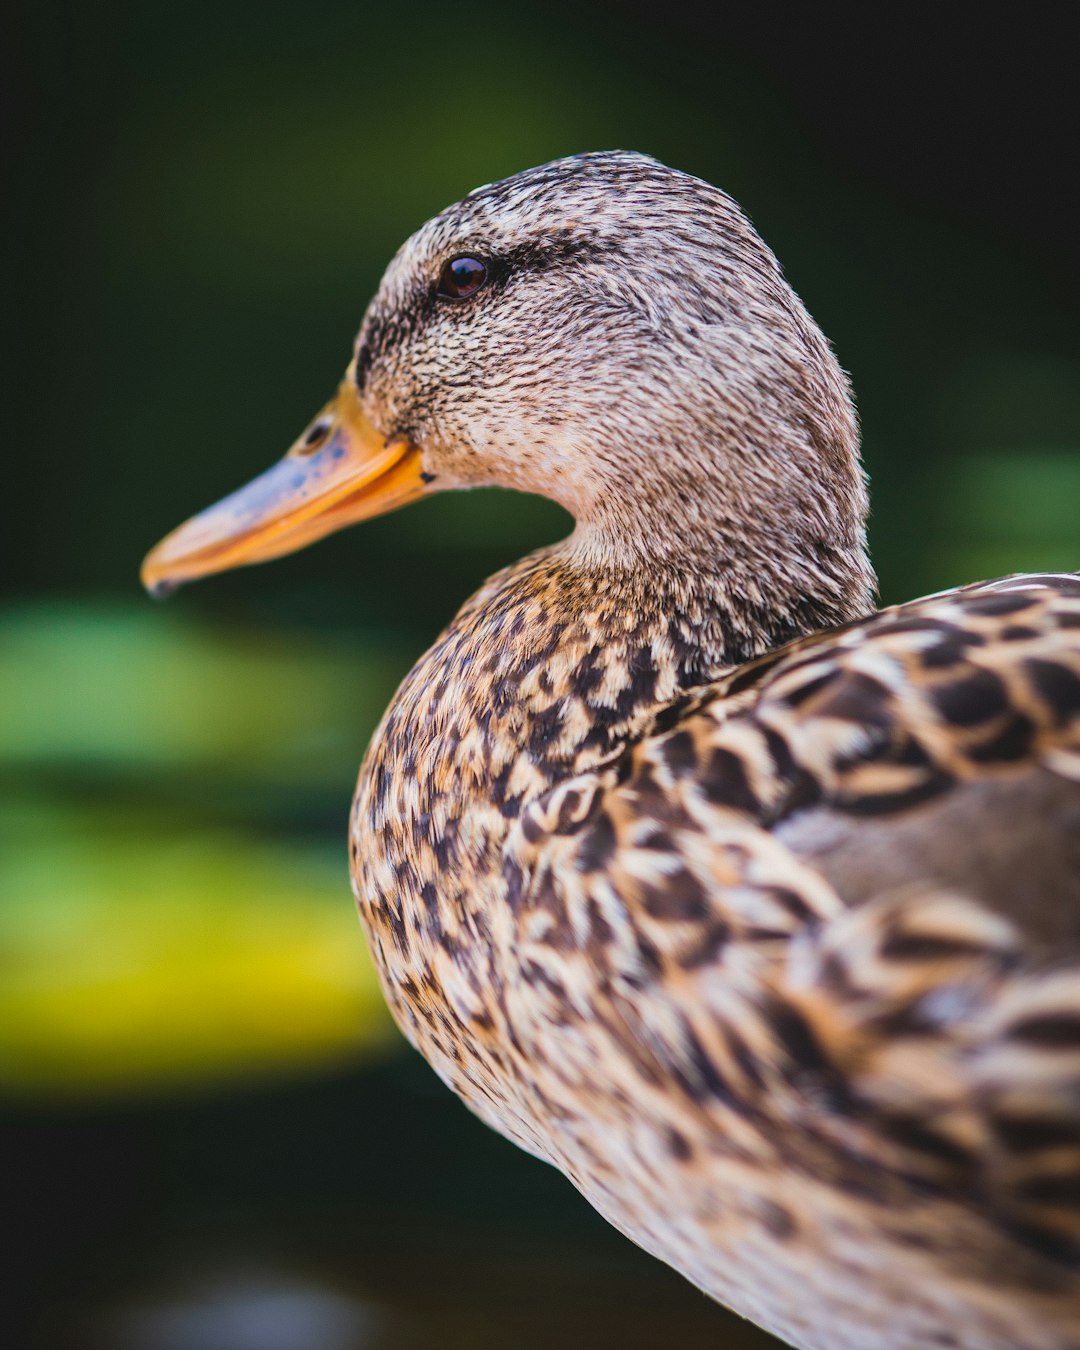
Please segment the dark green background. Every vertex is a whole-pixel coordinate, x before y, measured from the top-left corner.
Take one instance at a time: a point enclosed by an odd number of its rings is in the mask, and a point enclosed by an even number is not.
[[[874,498],[872,545],[887,601],[1009,570],[1080,567],[1080,437],[1074,37],[1028,11],[1009,27],[938,32],[930,20],[875,21],[809,8],[555,3],[532,7],[343,4],[129,3],[26,8],[8,23],[2,136],[10,285],[5,317],[5,559],[0,627],[0,837],[10,873],[0,911],[0,1049],[6,1213],[20,1259],[7,1267],[26,1345],[144,1350],[282,1350],[767,1344],[607,1230],[561,1180],[478,1126],[401,1046],[377,1012],[344,877],[344,821],[356,763],[395,681],[484,574],[566,528],[556,507],[495,492],[435,499],[270,566],[216,579],[156,608],[136,590],[139,558],[162,533],[276,459],[340,378],[363,309],[392,250],[424,219],[477,184],[578,149],[638,148],[728,188],[748,210],[853,374]],[[273,925],[259,901],[274,878]]]

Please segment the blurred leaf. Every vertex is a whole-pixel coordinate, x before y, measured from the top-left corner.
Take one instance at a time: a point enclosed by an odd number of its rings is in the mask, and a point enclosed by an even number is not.
[[[185,768],[295,786],[340,783],[345,799],[367,740],[409,662],[377,644],[367,651],[307,634],[277,636],[264,632],[205,629],[177,620],[146,604],[130,606],[58,603],[18,606],[0,614],[0,764],[76,764],[144,773]]]
[[[343,849],[287,848],[230,835],[188,832],[181,820],[168,829],[136,812],[90,807],[72,810],[40,802],[6,811],[0,841],[4,855],[5,897],[0,912],[0,1088],[12,1092],[135,1091],[349,1060],[393,1044],[395,1036],[350,898]]]
[[[969,538],[999,539],[1005,547],[1022,540],[1033,550],[1058,549],[1063,545],[1072,547],[1075,557],[1074,566],[1080,566],[1080,523],[1077,516],[1077,504],[1080,500],[1080,445],[1059,447],[1025,444],[1014,448],[985,450],[958,458],[950,469],[953,523],[958,533]],[[1027,568],[1044,565],[1028,562]]]
[[[1022,445],[1011,448],[982,449],[953,459],[938,473],[938,490],[930,510],[928,549],[934,556],[945,586],[1022,571],[1066,571],[1080,569],[1080,528],[1075,507],[1080,498],[1080,447]]]

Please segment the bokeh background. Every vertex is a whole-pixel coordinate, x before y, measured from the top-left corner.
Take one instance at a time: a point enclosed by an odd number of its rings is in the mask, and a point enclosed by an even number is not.
[[[348,894],[343,831],[355,771],[373,724],[402,674],[481,577],[567,527],[556,507],[498,492],[435,499],[270,566],[223,577],[155,606],[136,587],[139,558],[162,533],[276,459],[337,382],[364,306],[394,248],[425,218],[475,185],[577,149],[639,148],[724,186],[743,202],[834,343],[858,390],[875,505],[871,539],[886,602],[1012,569],[1080,568],[1080,366],[1074,41],[1028,6],[1006,26],[943,33],[915,12],[867,24],[818,7],[638,5],[589,0],[512,8],[330,0],[301,4],[119,1],[26,6],[6,19],[2,144],[10,285],[4,311],[6,561],[0,581],[0,1204],[6,1236],[4,1344],[57,1350],[362,1350],[772,1345],[607,1229],[562,1179],[477,1124],[405,1047],[383,1011]]]

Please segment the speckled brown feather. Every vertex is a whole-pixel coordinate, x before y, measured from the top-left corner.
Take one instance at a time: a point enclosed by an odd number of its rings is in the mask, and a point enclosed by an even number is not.
[[[975,895],[925,885],[883,890],[855,908],[768,831],[813,810],[899,820],[974,784],[1050,772],[1080,810],[1080,579],[1010,579],[890,610],[841,632],[807,639],[678,698],[674,661],[645,701],[607,725],[587,700],[567,712],[566,688],[606,687],[612,713],[647,662],[588,644],[595,618],[585,609],[577,632],[557,621],[537,657],[538,625],[531,625],[513,695],[480,681],[478,723],[461,704],[452,717],[426,700],[441,690],[424,668],[405,688],[426,701],[400,761],[392,713],[357,802],[358,891],[391,999],[406,1030],[451,1085],[495,1126],[563,1168],[612,1221],[707,1289],[800,1345],[1080,1345],[1080,973],[1026,944],[1021,914],[998,915]],[[489,593],[447,637],[431,659],[442,668],[492,672],[471,653],[478,616],[500,670],[519,615],[558,613],[546,559],[498,580],[496,596],[515,595],[505,629]],[[400,795],[374,805],[390,777]]]
[[[730,198],[639,156],[602,155],[561,162],[481,190],[422,229],[397,257],[359,335],[356,366],[374,424],[415,437],[439,486],[498,481],[558,497],[579,517],[571,538],[491,578],[406,679],[374,739],[359,782],[350,837],[356,894],[394,1016],[444,1079],[490,1124],[563,1170],[614,1224],[711,1293],[798,1346],[1064,1350],[1080,1348],[1080,933],[1074,910],[1080,797],[1080,578],[1009,578],[869,615],[871,574],[862,547],[866,502],[846,384],[821,335]],[[429,297],[442,258],[468,250],[505,262],[482,305],[441,310]]]

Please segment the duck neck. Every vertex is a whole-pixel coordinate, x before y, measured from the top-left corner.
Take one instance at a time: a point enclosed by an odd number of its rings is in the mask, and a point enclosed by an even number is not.
[[[793,597],[772,612],[747,595],[750,580],[659,559],[648,571],[590,557],[596,541],[578,532],[572,538],[493,577],[465,606],[405,680],[373,741],[360,776],[351,829],[352,868],[357,898],[389,1003],[402,1030],[439,1072],[490,1123],[535,1149],[526,1117],[508,1103],[506,1085],[474,1047],[494,1035],[505,955],[504,857],[508,835],[525,806],[562,779],[594,769],[650,728],[660,710],[729,667],[805,631],[852,616],[815,597]]]
[[[648,503],[632,523],[618,517],[578,528],[564,546],[564,564],[571,591],[605,591],[639,619],[641,634],[653,639],[658,631],[667,631],[675,654],[680,689],[712,680],[720,670],[743,663],[799,637],[862,618],[873,610],[875,578],[867,557],[861,524],[846,531],[815,530],[809,521],[777,528],[764,508],[752,519],[726,519],[717,511],[702,531],[688,521],[676,539],[662,513],[650,523]]]
[[[472,860],[497,847],[524,805],[565,777],[589,771],[647,730],[660,709],[729,668],[806,633],[853,619],[869,609],[866,586],[833,584],[780,593],[766,559],[732,553],[730,562],[709,565],[694,555],[653,559],[648,568],[600,553],[594,532],[579,529],[567,540],[496,575],[472,597],[403,683],[374,739],[361,779],[357,810],[367,831],[430,836],[432,883],[444,870],[463,812],[490,818],[483,831],[469,833]]]

